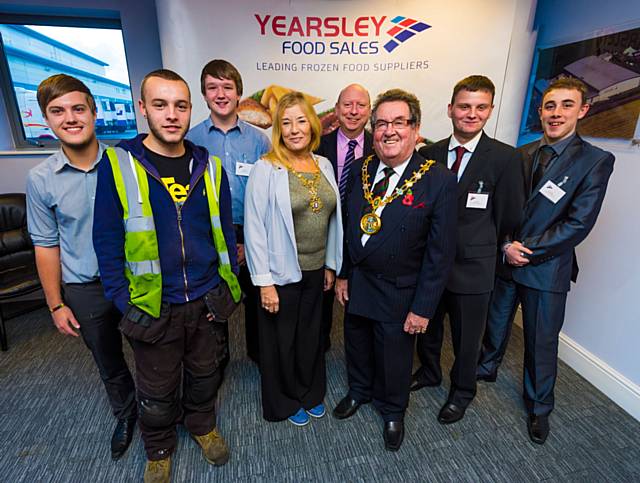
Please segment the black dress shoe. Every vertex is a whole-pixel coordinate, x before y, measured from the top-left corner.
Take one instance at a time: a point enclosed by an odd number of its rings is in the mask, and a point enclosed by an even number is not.
[[[417,391],[425,387],[437,387],[441,385],[441,381],[433,382],[427,381],[417,373],[412,376],[412,379],[410,387],[410,391]]]
[[[479,374],[476,376],[476,380],[479,381],[489,382],[492,383],[496,381],[497,377],[497,372],[489,374]]]
[[[390,451],[398,451],[403,441],[404,435],[404,423],[401,421],[389,421],[385,423],[383,435],[385,444],[385,448]]]
[[[527,426],[530,439],[533,442],[540,445],[544,444],[548,436],[550,429],[547,415],[538,415],[529,414],[527,422]]]
[[[359,402],[353,399],[347,395],[342,399],[334,409],[332,413],[335,418],[340,419],[345,419],[350,417],[355,414],[363,402]]]
[[[449,402],[447,402],[441,409],[438,416],[438,421],[442,424],[451,424],[461,420],[464,416],[466,409]]]
[[[131,443],[136,423],[136,418],[131,419],[119,419],[111,439],[111,455],[112,459],[120,459],[126,451]]]

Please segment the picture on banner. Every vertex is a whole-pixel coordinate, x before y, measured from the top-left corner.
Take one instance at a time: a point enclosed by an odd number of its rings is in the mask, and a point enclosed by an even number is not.
[[[579,133],[586,137],[621,139],[627,140],[640,139],[640,27],[611,34],[594,37],[577,42],[538,50],[534,64],[535,74],[530,85],[521,126],[518,144],[524,144],[539,137],[542,132],[538,112],[544,90],[553,80],[564,77],[573,77],[582,80],[587,86],[587,101],[591,106],[589,111],[579,126]]]

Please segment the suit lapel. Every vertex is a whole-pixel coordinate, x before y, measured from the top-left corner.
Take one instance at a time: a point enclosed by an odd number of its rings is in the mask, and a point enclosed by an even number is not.
[[[532,182],[532,172],[535,155],[535,153],[539,145],[538,141],[532,143],[528,148],[524,149],[523,156],[524,171],[525,185],[529,199],[531,198],[532,188],[531,186]]]
[[[327,156],[331,163],[333,168],[334,176],[337,180],[337,172],[338,174],[337,167],[338,161],[337,154],[338,150],[337,149],[337,128],[329,136],[328,143],[326,153],[327,151]]]
[[[562,153],[552,164],[546,171],[540,182],[540,186],[544,185],[548,180],[559,177],[574,164],[577,158],[576,153],[582,148],[582,140],[577,136],[565,149]]]
[[[551,165],[546,171],[537,186],[532,187],[530,196],[528,201],[532,200],[538,193],[540,189],[548,180],[556,178],[560,176],[570,168],[575,163],[578,158],[576,155],[582,146],[582,139],[576,135],[575,139],[569,144],[558,158],[553,161]],[[529,187],[531,184],[533,163],[535,155],[536,149],[535,147],[531,153],[531,167],[527,171],[530,177],[527,184]]]

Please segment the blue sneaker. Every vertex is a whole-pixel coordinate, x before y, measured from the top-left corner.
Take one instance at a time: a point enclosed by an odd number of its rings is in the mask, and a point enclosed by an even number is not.
[[[320,418],[324,416],[326,412],[324,404],[320,403],[320,404],[313,408],[305,411],[307,414],[315,418]]]
[[[310,420],[309,421],[309,417],[305,411],[301,408],[293,415],[288,418],[289,422],[290,422],[294,425],[299,426],[304,426],[308,424]]]

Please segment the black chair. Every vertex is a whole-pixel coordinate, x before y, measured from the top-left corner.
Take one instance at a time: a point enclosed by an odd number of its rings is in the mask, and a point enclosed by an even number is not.
[[[8,303],[32,301],[45,301],[38,276],[35,261],[35,253],[27,230],[25,194],[20,193],[0,194],[0,346],[3,352],[8,349],[5,319],[18,315],[42,305],[22,304],[19,311],[12,310],[9,317],[5,317],[3,307]]]

